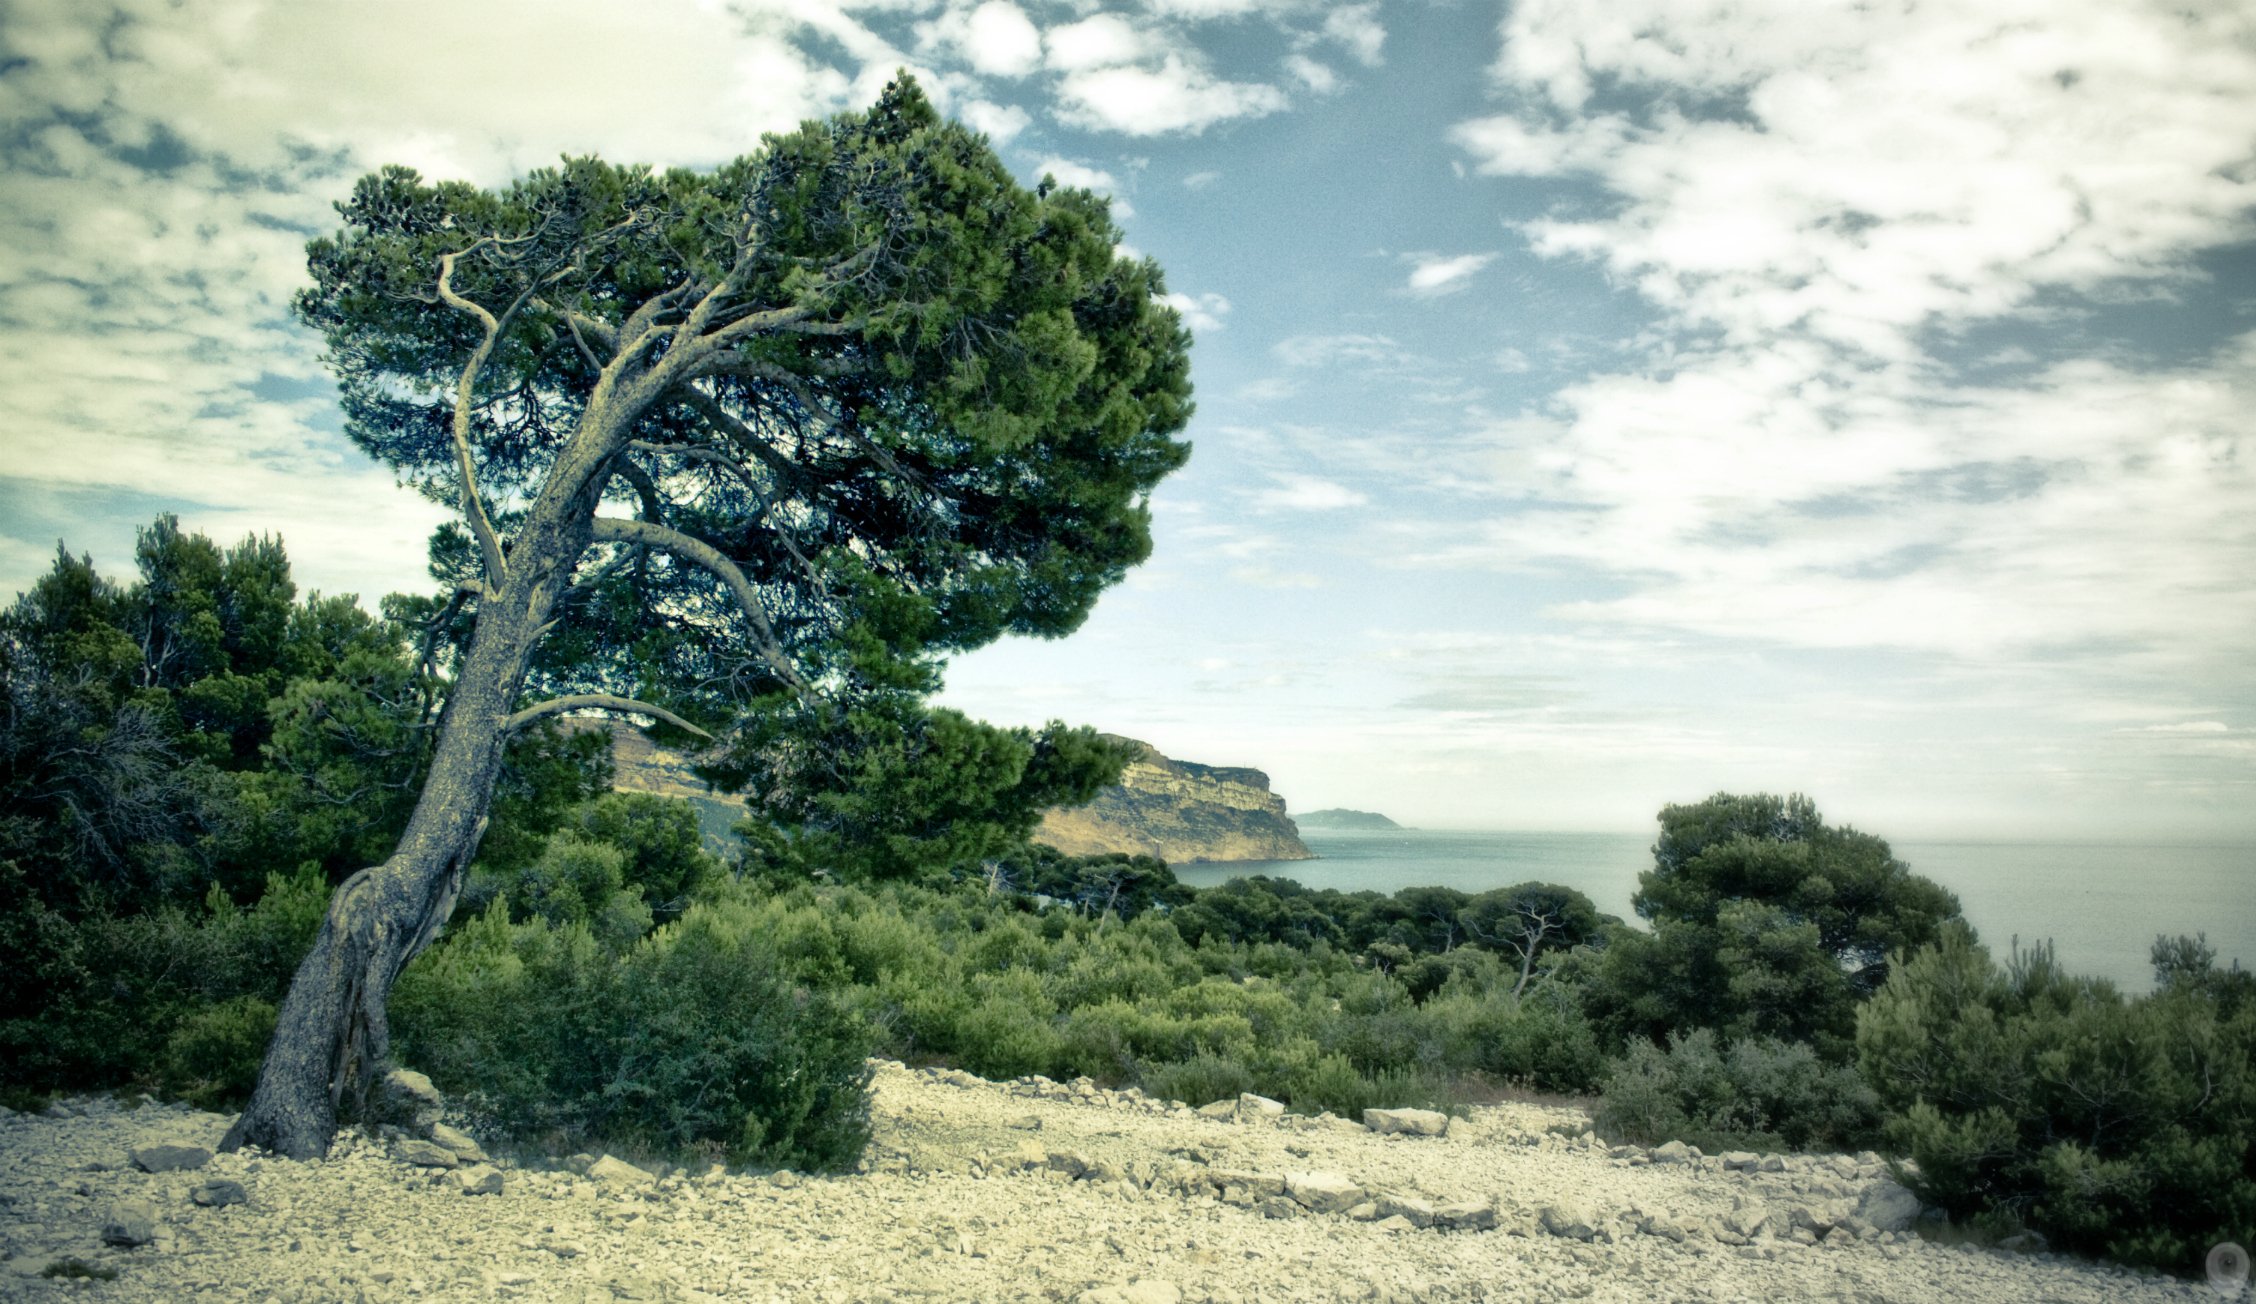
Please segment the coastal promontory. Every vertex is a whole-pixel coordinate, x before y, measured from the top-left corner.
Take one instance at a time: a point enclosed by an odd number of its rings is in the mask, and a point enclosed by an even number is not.
[[[1101,791],[1087,806],[1048,810],[1033,839],[1073,855],[1124,853],[1150,855],[1172,863],[1313,859],[1281,797],[1271,791],[1268,776],[1258,769],[1207,765],[1168,758],[1151,745],[1124,739],[1138,749],[1116,785]]]

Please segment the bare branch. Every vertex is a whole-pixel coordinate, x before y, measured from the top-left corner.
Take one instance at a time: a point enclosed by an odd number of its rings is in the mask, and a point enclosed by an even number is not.
[[[800,689],[806,685],[776,639],[773,628],[759,602],[758,593],[740,568],[711,544],[675,530],[649,522],[596,517],[593,538],[596,542],[619,542],[640,544],[670,553],[715,575],[728,588],[753,626],[766,663],[784,681]]]
[[[540,719],[570,711],[586,709],[650,716],[710,741],[713,736],[707,731],[666,709],[626,697],[600,693],[571,695],[546,700],[516,712],[505,719],[501,726],[504,733],[511,733]]]
[[[475,316],[485,329],[481,340],[465,363],[459,378],[453,416],[452,433],[460,483],[461,509],[480,547],[488,585],[499,585],[505,577],[505,563],[497,533],[479,495],[469,440],[472,402],[476,379],[490,356],[503,325],[488,309],[459,294],[450,286],[457,259],[489,243],[482,239],[463,251],[442,255],[436,289],[441,299],[450,306]]]

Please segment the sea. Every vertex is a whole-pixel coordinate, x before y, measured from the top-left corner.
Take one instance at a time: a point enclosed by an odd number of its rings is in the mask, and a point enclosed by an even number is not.
[[[2126,994],[2144,994],[2155,986],[2148,951],[2157,935],[2203,934],[2221,962],[2256,968],[2256,846],[2073,844],[1998,842],[1891,842],[1898,860],[1957,894],[1965,916],[2001,962],[2013,946],[2050,940],[2064,969],[2111,979]],[[1651,861],[1651,834],[1492,832],[1417,829],[1336,831],[1308,829],[1301,834],[1317,860],[1176,865],[1173,871],[1187,885],[1205,887],[1254,873],[1293,879],[1312,888],[1391,892],[1407,886],[1438,885],[1476,892],[1527,881],[1551,882],[1581,890],[1603,911],[1634,921],[1630,897]]]

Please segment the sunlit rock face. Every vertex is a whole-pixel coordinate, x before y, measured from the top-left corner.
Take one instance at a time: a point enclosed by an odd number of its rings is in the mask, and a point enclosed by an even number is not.
[[[1217,767],[1170,759],[1148,744],[1136,742],[1141,754],[1125,768],[1119,785],[1101,791],[1086,807],[1048,810],[1033,839],[1073,855],[1128,853],[1154,856],[1171,863],[1313,859],[1286,810],[1285,800],[1270,790],[1268,775],[1259,770],[1240,767]]]

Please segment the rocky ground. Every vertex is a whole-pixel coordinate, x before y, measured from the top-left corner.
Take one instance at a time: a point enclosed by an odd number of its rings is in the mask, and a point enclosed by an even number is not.
[[[0,1115],[0,1299],[327,1301],[465,1299],[697,1301],[1058,1300],[1108,1304],[1282,1301],[2042,1301],[2181,1301],[2216,1298],[2207,1287],[2044,1254],[1944,1246],[1907,1230],[1918,1208],[1872,1157],[1702,1156],[1679,1147],[1609,1150],[1587,1135],[1580,1111],[1516,1103],[1482,1108],[1431,1137],[1438,1116],[1403,1115],[1389,1135],[1347,1121],[1274,1114],[1256,1098],[1196,1111],[1080,1083],[987,1083],[963,1073],[881,1065],[874,1080],[875,1140],[863,1175],[649,1173],[605,1156],[553,1168],[479,1162],[474,1142],[440,1125],[421,1138],[344,1136],[326,1163],[296,1163],[248,1153],[207,1156],[229,1120],[172,1106],[75,1100],[40,1115]]]

